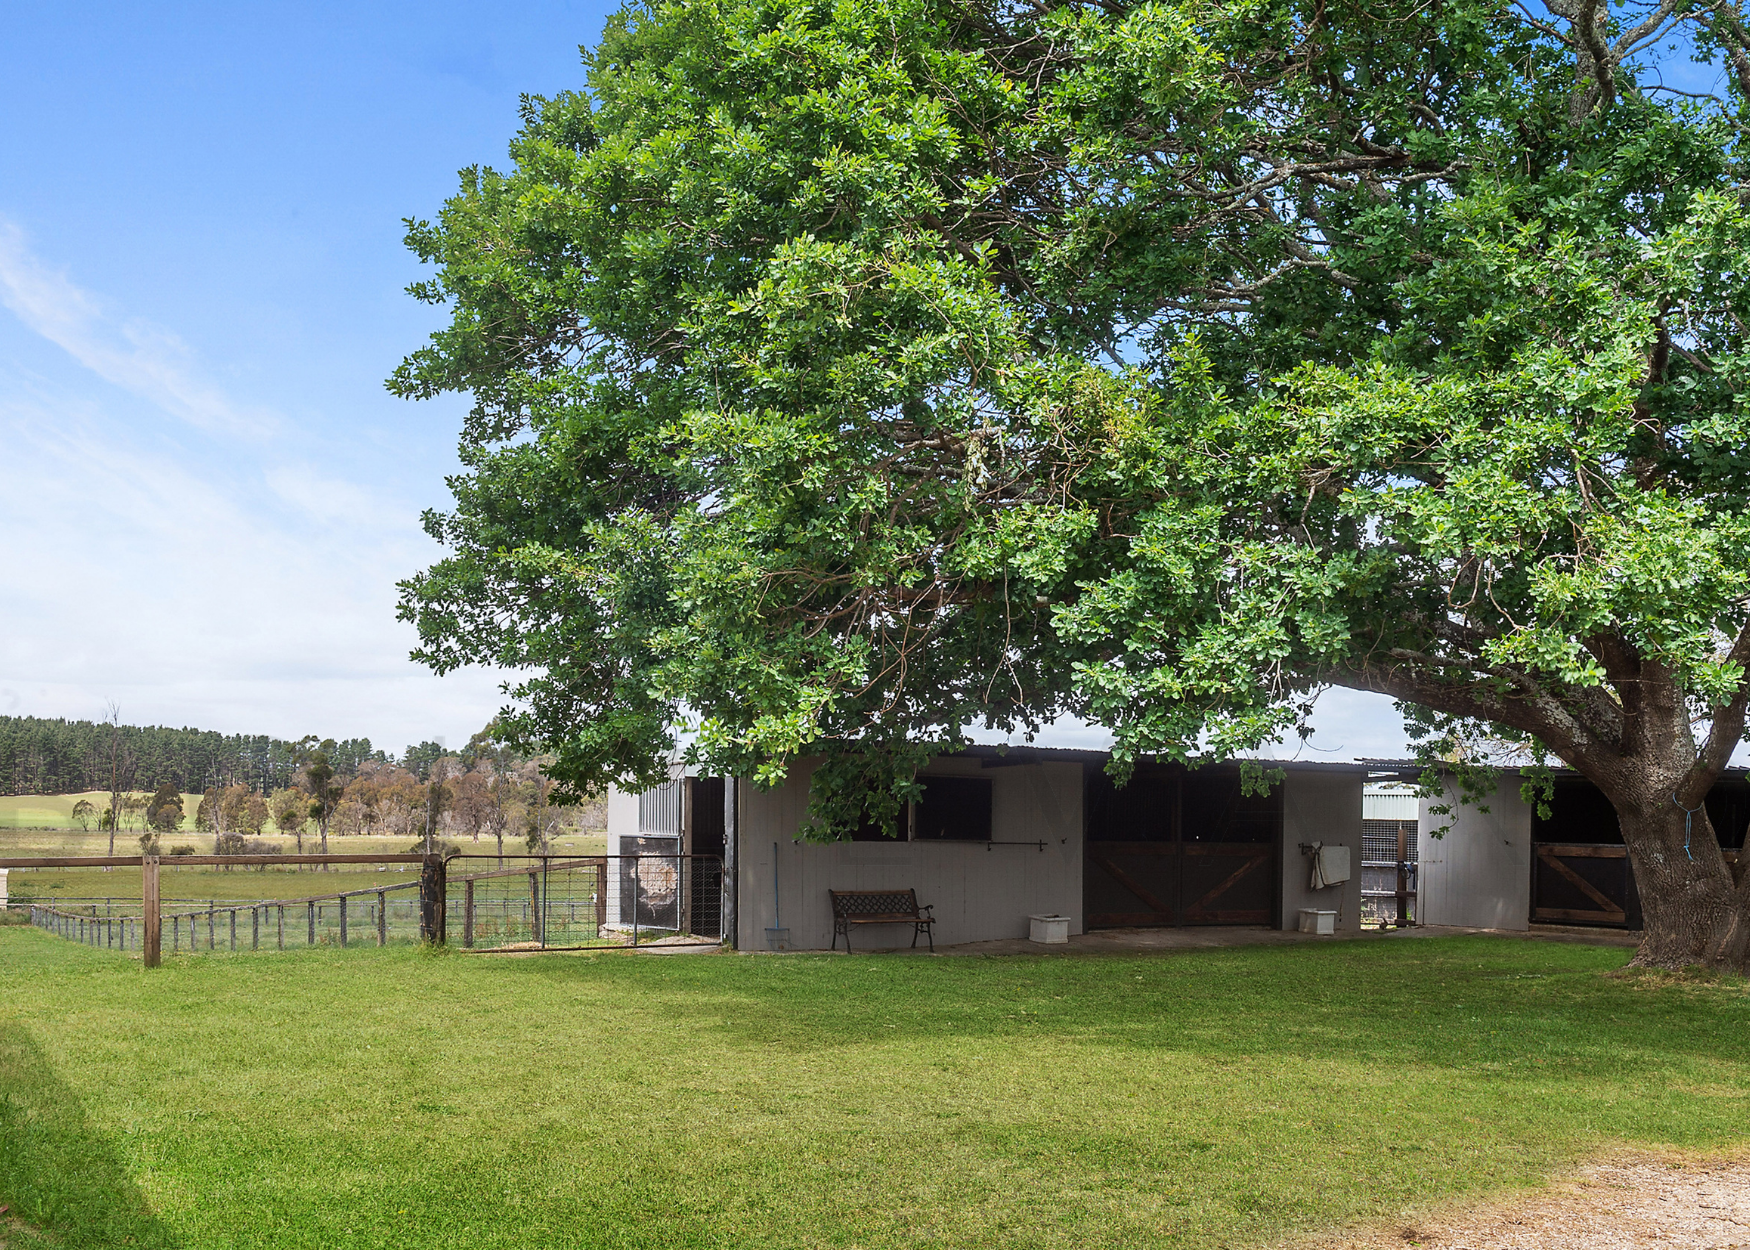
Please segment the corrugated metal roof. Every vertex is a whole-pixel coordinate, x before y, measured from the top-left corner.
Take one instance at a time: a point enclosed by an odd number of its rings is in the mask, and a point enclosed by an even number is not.
[[[1419,799],[1413,788],[1387,783],[1376,783],[1365,786],[1363,792],[1363,820],[1416,821],[1419,817]]]
[[[976,744],[948,754],[952,756],[979,758],[989,763],[1016,764],[1036,762],[1078,762],[1103,764],[1112,757],[1109,751],[1084,749]],[[1233,766],[1250,761],[1268,768],[1279,768],[1294,772],[1368,773],[1376,770],[1364,763],[1263,759],[1251,760],[1231,759],[1220,764],[1210,763],[1203,767]]]

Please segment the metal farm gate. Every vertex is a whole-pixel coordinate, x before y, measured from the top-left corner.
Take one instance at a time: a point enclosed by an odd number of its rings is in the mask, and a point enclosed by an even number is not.
[[[479,949],[572,947],[597,944],[603,936],[606,860],[598,858],[551,862],[543,860],[526,866],[473,873],[452,873],[447,884],[452,925],[460,920],[460,945],[465,949]]]
[[[460,892],[461,945],[469,949],[538,949],[683,941],[719,942],[722,938],[722,871],[719,857],[645,853],[551,862],[451,877],[449,888],[453,918]],[[618,893],[618,918],[608,915],[611,893]]]
[[[1380,927],[1412,925],[1417,917],[1418,869],[1418,820],[1364,819],[1362,823],[1362,895],[1363,922],[1376,922]]]

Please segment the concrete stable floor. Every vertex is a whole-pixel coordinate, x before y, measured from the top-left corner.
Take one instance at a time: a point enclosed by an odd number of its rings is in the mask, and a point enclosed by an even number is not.
[[[1318,936],[1257,926],[1220,926],[1177,928],[1130,928],[1101,930],[1071,937],[1066,944],[1042,944],[1019,938],[937,946],[935,956],[980,956],[1025,955],[1069,956],[1250,946],[1364,941],[1402,941],[1441,936],[1482,935],[1511,939],[1564,942],[1633,948],[1640,940],[1639,932],[1541,925],[1527,931],[1431,926]],[[718,944],[671,938],[636,947],[590,947],[543,951],[532,944],[466,953],[473,955],[519,956],[558,953],[597,955],[611,952],[656,955],[717,954],[724,949]],[[932,955],[928,947],[859,945],[855,955]],[[781,954],[825,954],[829,951],[794,951]],[[781,953],[753,949],[747,953],[765,955]]]
[[[1321,936],[1254,926],[1213,926],[1209,927],[1108,929],[1072,936],[1066,944],[1042,944],[1019,938],[938,946],[935,953],[942,956],[1031,954],[1068,956],[1145,951],[1360,941],[1400,941],[1439,936],[1486,935],[1507,938],[1632,947],[1639,943],[1639,933],[1563,926],[1539,926],[1527,932],[1439,926],[1424,926]],[[922,944],[917,948],[858,947],[858,954],[931,954]]]

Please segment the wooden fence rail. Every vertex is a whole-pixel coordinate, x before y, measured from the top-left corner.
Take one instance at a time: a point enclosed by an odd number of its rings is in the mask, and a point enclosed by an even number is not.
[[[315,944],[317,906],[332,901],[339,905],[342,945],[347,941],[346,899],[366,895],[378,895],[378,939],[386,944],[386,895],[393,890],[419,888],[420,941],[440,944],[444,941],[444,856],[411,854],[348,854],[344,855],[206,856],[175,856],[169,862],[191,866],[278,864],[420,864],[419,881],[298,899],[257,901],[171,914],[173,949],[179,944],[181,922],[187,919],[192,942],[197,918],[207,917],[209,950],[216,947],[216,924],[221,913],[227,917],[230,948],[236,949],[238,912],[251,911],[251,943],[258,946],[262,914],[272,907],[277,922],[279,946],[284,949],[284,908],[306,906],[308,942]],[[165,856],[0,858],[0,868],[136,866],[143,870],[140,917],[82,916],[50,906],[32,904],[32,922],[63,936],[98,944],[95,936],[136,938],[146,967],[161,966],[164,911],[161,904],[160,875]]]

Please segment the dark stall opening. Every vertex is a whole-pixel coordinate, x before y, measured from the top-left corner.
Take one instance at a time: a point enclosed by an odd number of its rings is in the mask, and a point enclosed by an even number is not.
[[[1615,810],[1605,795],[1591,782],[1579,776],[1565,775],[1555,777],[1547,817],[1533,811],[1532,922],[1640,929],[1642,922],[1640,899]],[[1744,845],[1746,825],[1750,823],[1750,781],[1740,772],[1717,781],[1704,803],[1718,843],[1732,858]]]
[[[993,807],[992,784],[989,778],[945,777],[921,777],[922,798],[915,804],[913,816],[913,837],[917,840],[952,840],[991,841]]]
[[[725,843],[724,782],[721,777],[700,777],[692,780],[691,854],[722,857]]]
[[[1125,786],[1118,786],[1101,766],[1089,765],[1084,776],[1085,827],[1084,904],[1087,928],[1160,927],[1233,924],[1266,925],[1277,923],[1282,812],[1281,787],[1262,795],[1243,795],[1239,769],[1213,766],[1193,771],[1179,766],[1142,764]]]

